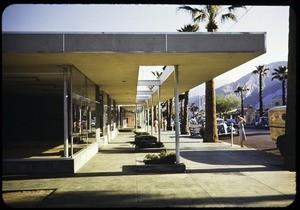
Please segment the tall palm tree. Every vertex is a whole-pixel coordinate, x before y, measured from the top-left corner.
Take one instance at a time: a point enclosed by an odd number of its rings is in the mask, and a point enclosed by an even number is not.
[[[236,90],[233,92],[238,93],[240,93],[241,101],[241,116],[244,117],[244,110],[243,101],[244,97],[243,96],[243,92],[245,92],[249,90],[249,89],[243,86],[238,86]]]
[[[267,76],[267,72],[269,69],[270,68],[265,68],[265,66],[263,65],[258,65],[257,67],[256,65],[256,70],[255,70],[251,73],[255,74],[259,74],[259,96],[260,112],[260,117],[264,116],[263,115],[263,98],[262,81],[263,77]]]
[[[179,32],[194,32],[198,31],[199,27],[197,23],[196,23],[192,25],[190,24],[186,25],[185,24],[183,28],[176,30]]]
[[[195,102],[194,104],[193,102],[189,108],[191,112],[192,110],[192,118],[195,118],[195,112],[200,109],[198,108],[200,107],[196,106]]]
[[[188,107],[189,95],[189,90],[184,93],[184,109],[182,118],[181,130],[181,134],[187,134],[188,132],[188,110],[187,112]],[[192,25],[191,24],[185,25],[184,26],[184,27],[176,31],[183,32],[196,32],[199,28],[198,24],[196,23]]]
[[[182,123],[181,130],[181,134],[187,134],[189,133],[188,124],[188,103],[189,95],[189,91],[186,91],[184,94],[184,103],[183,114]]]
[[[168,109],[167,124],[167,130],[172,130],[172,123],[173,105],[172,101],[173,103],[173,98],[172,98],[168,100],[168,105],[169,109]]]
[[[282,105],[286,105],[286,83],[285,81],[287,80],[288,70],[287,66],[279,66],[278,69],[274,69],[275,72],[272,73],[273,76],[271,80],[276,79],[282,82]]]
[[[192,15],[193,21],[196,23],[202,22],[206,22],[206,26],[207,32],[217,32],[218,26],[216,20],[218,18],[220,18],[222,22],[226,20],[232,20],[237,21],[236,15],[232,12],[237,8],[245,8],[244,6],[238,5],[234,5],[226,7],[219,5],[204,5],[200,6],[200,9],[191,7],[185,5],[178,8],[180,10],[184,10],[188,12]],[[205,105],[205,118],[206,116],[205,134],[202,142],[218,142],[219,139],[218,136],[216,120],[216,100],[214,82],[214,78],[206,82]]]

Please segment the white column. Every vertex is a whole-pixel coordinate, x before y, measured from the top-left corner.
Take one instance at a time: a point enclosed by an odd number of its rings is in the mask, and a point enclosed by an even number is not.
[[[135,104],[135,130],[137,130],[137,104]]]
[[[118,117],[117,124],[118,128],[121,128],[121,123],[122,125],[121,120],[121,112],[120,105],[117,105],[118,113],[117,111]]]
[[[179,164],[180,162],[180,153],[179,136],[179,128],[180,130],[179,121],[179,101],[178,84],[179,83],[178,76],[178,67],[177,65],[173,67],[175,67],[174,74],[174,87],[175,105],[175,139],[176,147],[175,145],[176,155],[176,163]]]
[[[67,85],[67,71],[65,68],[63,71],[63,88],[64,86],[63,93],[63,100],[64,118],[64,157],[68,157],[69,156],[68,153],[68,102]]]
[[[74,124],[73,119],[73,99],[72,95],[73,91],[73,70],[71,66],[70,68],[70,82],[69,89],[70,87],[69,96],[70,94],[69,101],[70,105],[69,108],[70,118],[69,116],[70,120],[70,127],[69,131],[70,129],[71,147],[71,158],[73,158],[74,149],[73,142],[73,128]],[[75,111],[76,113],[76,110]]]
[[[153,135],[153,122],[154,124],[153,116],[154,112],[153,107],[153,95],[151,95],[151,135]]]
[[[158,142],[161,142],[161,110],[160,95],[160,86],[158,86]]]
[[[146,128],[146,132],[149,132],[149,102],[147,99],[147,105],[146,103],[147,107],[147,117],[146,120],[147,118]]]

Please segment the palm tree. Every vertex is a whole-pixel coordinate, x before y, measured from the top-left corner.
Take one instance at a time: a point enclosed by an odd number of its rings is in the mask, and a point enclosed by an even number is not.
[[[249,89],[243,86],[238,86],[236,90],[233,92],[238,93],[240,93],[241,101],[241,116],[244,117],[244,111],[243,100],[244,96],[243,98],[243,92],[245,92],[249,90]]]
[[[278,69],[274,69],[275,72],[272,73],[273,76],[271,80],[276,79],[282,82],[282,105],[286,105],[286,83],[285,81],[287,80],[288,70],[287,66],[279,66]]]
[[[181,134],[187,134],[189,133],[188,124],[188,103],[189,95],[189,91],[186,91],[184,94],[184,103],[183,114],[182,123],[181,130]]]
[[[258,65],[260,66],[256,66],[256,70],[255,70],[251,73],[255,74],[259,74],[259,96],[260,112],[260,117],[264,116],[263,115],[263,102],[262,97],[263,99],[262,81],[263,77],[267,76],[267,72],[269,69],[270,68],[265,68],[265,66],[263,65]]]
[[[199,9],[197,8],[193,8],[189,6],[182,6],[177,9],[184,10],[188,12],[192,15],[193,20],[195,23],[202,22],[206,22],[206,26],[207,32],[216,32],[218,28],[217,22],[216,21],[217,17],[220,17],[222,22],[226,20],[232,20],[236,21],[236,16],[232,13],[235,9],[240,7],[245,8],[244,6],[237,5],[233,5],[228,7],[224,7],[220,5],[204,5]],[[214,82],[214,78],[206,82],[206,87],[205,102],[206,100],[205,109],[206,122],[205,129],[205,134],[202,142],[218,142],[219,141],[216,122],[216,100]]]
[[[189,90],[185,92],[184,97],[184,109],[182,118],[181,130],[181,134],[187,134],[188,132],[188,111],[187,113],[188,106],[189,94]],[[196,32],[199,28],[198,24],[196,22],[194,25],[188,24],[189,25],[184,25],[184,27],[176,31],[183,32]]]
[[[199,111],[199,107],[194,103],[193,102],[189,108],[191,112],[192,110],[192,118],[195,118],[195,113],[198,109]]]
[[[172,123],[173,105],[172,101],[173,103],[173,98],[172,98],[168,100],[168,105],[169,109],[168,109],[167,124],[167,130],[172,130]]]
[[[176,31],[181,32],[194,32],[198,31],[199,27],[197,23],[193,25],[189,24],[188,25],[184,25],[184,27]]]

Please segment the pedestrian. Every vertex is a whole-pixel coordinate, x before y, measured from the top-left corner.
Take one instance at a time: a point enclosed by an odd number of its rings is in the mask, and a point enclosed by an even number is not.
[[[245,132],[244,125],[246,122],[244,118],[240,116],[238,118],[239,136],[240,142],[241,147],[244,147],[244,141],[246,141],[247,140]]]
[[[162,120],[163,124],[162,122],[163,126],[163,131],[166,131],[167,126],[167,122],[166,118],[163,118],[163,122]]]
[[[158,120],[156,118],[154,121],[154,128],[155,134],[158,130]]]

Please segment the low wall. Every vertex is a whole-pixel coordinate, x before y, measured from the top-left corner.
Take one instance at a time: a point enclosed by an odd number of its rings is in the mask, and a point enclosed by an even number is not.
[[[42,174],[73,174],[81,168],[85,164],[98,152],[100,148],[108,144],[107,140],[104,138],[100,138],[100,140],[96,142],[89,145],[74,155],[73,158],[67,158],[63,157],[57,158],[30,158],[8,159],[2,159],[2,175],[19,175]],[[112,137],[115,138],[118,133],[117,131],[114,131]]]
[[[69,173],[74,173],[74,160],[71,158],[23,158],[19,159],[3,159],[2,162],[2,174],[5,175],[19,175],[40,174],[48,174]]]
[[[77,153],[73,155],[74,163],[74,172],[76,172],[78,170],[85,164],[97,153],[99,149],[98,144],[96,141],[95,143],[88,145],[88,147],[83,149]]]
[[[89,147],[83,149],[74,155],[73,158],[67,158],[63,157],[55,158],[29,158],[7,159],[2,159],[2,175],[21,175],[44,174],[73,174],[85,164],[98,152],[99,148],[97,142],[94,143],[87,146]]]

